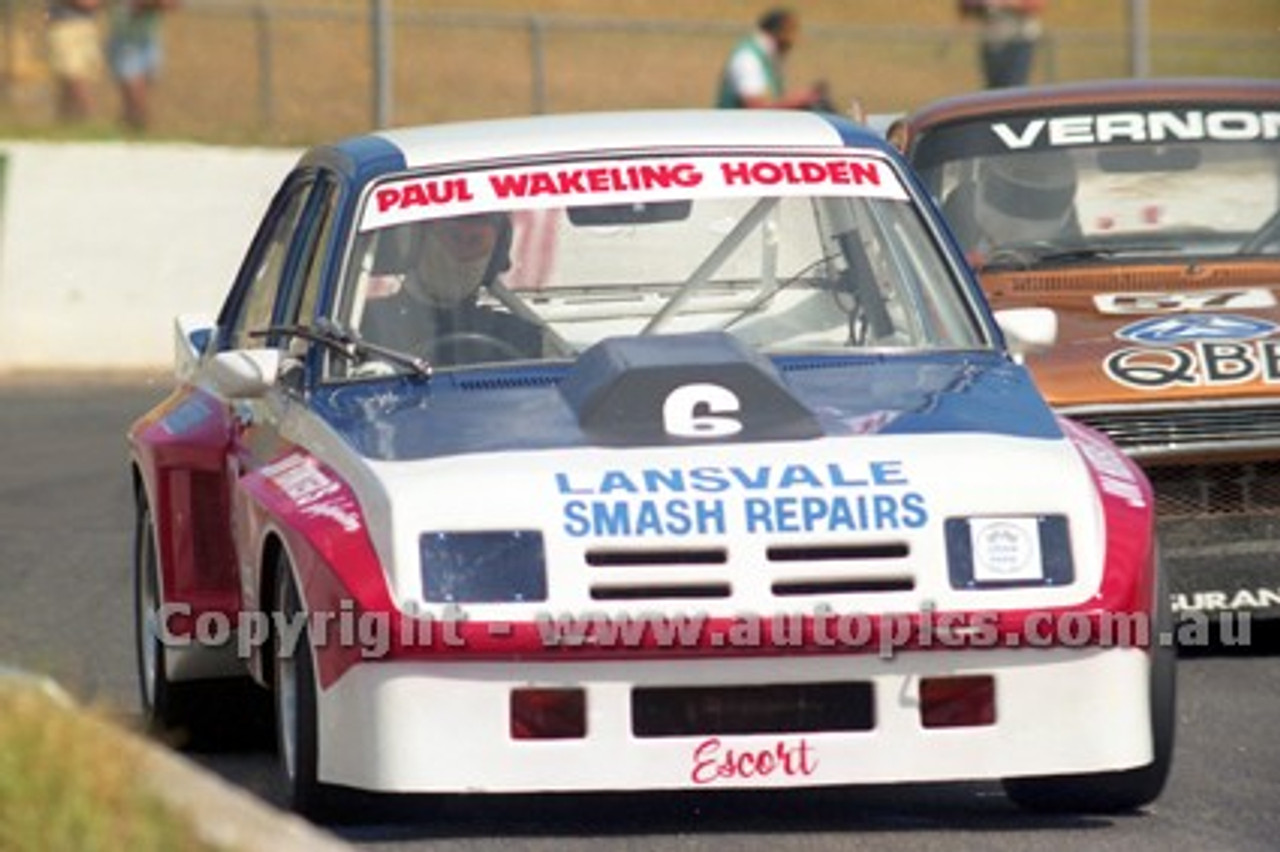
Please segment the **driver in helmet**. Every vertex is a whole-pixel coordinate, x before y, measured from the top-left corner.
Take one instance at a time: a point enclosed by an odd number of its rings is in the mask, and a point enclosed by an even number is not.
[[[1023,247],[1045,243],[1060,244],[1080,236],[1075,210],[1077,179],[1074,162],[1067,153],[1055,149],[1032,153],[994,158],[981,163],[976,187],[974,212],[980,236],[976,249],[985,253],[1007,247]]]
[[[994,157],[980,161],[974,178],[963,181],[947,195],[942,205],[942,211],[971,264],[979,268],[995,254],[1007,250],[1028,250],[1038,245],[1069,246],[1079,242],[1081,233],[1075,206],[1077,175],[1074,161],[1065,151],[1048,150]]]
[[[500,274],[510,267],[511,221],[505,213],[486,213],[410,224],[412,243],[407,250],[407,269],[395,276],[376,276],[371,283],[361,327],[365,338],[399,350],[418,354],[439,365],[538,357],[543,353],[542,329],[529,318],[518,316],[501,304],[481,304],[480,291],[493,286]]]

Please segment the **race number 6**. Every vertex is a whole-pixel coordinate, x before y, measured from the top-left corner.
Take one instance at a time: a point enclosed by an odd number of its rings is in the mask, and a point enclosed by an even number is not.
[[[666,433],[672,436],[687,438],[714,438],[735,435],[743,429],[743,423],[735,415],[741,408],[738,397],[730,390],[721,386],[707,383],[697,383],[676,387],[666,398],[663,405],[663,420]]]

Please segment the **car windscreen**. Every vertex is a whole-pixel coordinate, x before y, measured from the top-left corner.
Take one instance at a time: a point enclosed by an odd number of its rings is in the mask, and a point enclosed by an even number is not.
[[[970,257],[986,264],[1010,257],[1021,262],[1070,262],[1110,257],[1213,256],[1239,254],[1280,254],[1280,111],[1203,105],[1178,108],[1135,108],[1053,114],[1042,112],[941,124],[920,132],[910,158]]]
[[[948,260],[892,164],[876,156],[824,154],[808,156],[651,156],[392,176],[369,189],[350,250],[336,318],[371,343],[417,354],[439,367],[506,361],[571,358],[605,337],[723,331],[769,355],[985,347],[991,345],[968,287]]]

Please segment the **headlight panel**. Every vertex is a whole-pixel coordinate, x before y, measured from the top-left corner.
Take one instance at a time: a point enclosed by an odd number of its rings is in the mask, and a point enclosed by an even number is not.
[[[545,601],[547,597],[545,548],[542,533],[535,530],[508,530],[504,531],[428,532],[420,536],[420,555],[424,600],[434,603],[496,603]]]

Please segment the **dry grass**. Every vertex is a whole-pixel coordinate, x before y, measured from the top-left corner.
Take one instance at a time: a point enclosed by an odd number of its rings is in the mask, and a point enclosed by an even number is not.
[[[529,15],[544,14],[545,109],[552,111],[707,106],[724,53],[766,3],[740,0],[611,0],[453,0],[390,0],[398,19],[393,46],[394,119],[401,124],[521,114],[535,109]],[[363,131],[373,121],[369,0],[268,0],[270,26],[251,16],[252,0],[186,0],[186,7],[167,22],[167,58],[157,99],[156,135],[228,142],[302,143]],[[900,0],[809,0],[800,4],[805,28],[789,73],[794,82],[826,78],[842,103],[856,96],[872,111],[894,111],[978,85],[973,30],[957,22],[950,2],[905,3]],[[1154,72],[1160,75],[1280,76],[1280,5],[1274,0],[1236,0],[1222,5],[1190,0],[1151,2]],[[1126,1],[1055,0],[1046,18],[1054,49],[1041,51],[1038,79],[1082,79],[1126,74]],[[25,0],[10,36],[15,77],[0,125],[11,133],[48,133],[52,127],[50,87],[37,55],[40,38],[36,1]],[[75,135],[113,135],[114,96],[104,82],[100,94],[102,118]],[[585,23],[604,19],[661,25],[625,31]],[[270,87],[262,86],[260,50],[265,40],[272,56]],[[444,26],[440,14],[461,9],[468,14]],[[499,26],[474,20],[478,13],[497,14]]]
[[[137,774],[138,758],[128,743],[110,735],[109,722],[79,713],[37,690],[0,685],[0,850],[7,852],[100,852],[129,849],[138,852],[194,852],[211,848],[199,841],[188,827],[147,791]]]

